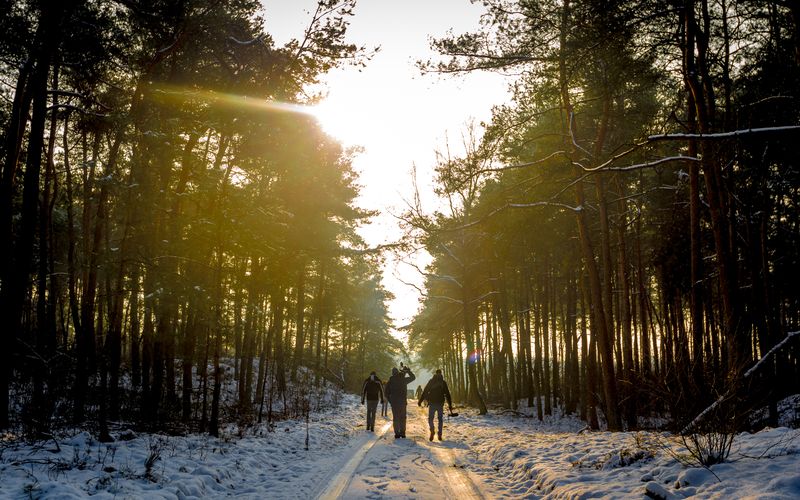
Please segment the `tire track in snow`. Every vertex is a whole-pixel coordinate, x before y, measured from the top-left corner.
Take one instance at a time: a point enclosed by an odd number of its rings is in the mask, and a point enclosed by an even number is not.
[[[448,498],[467,499],[483,499],[484,496],[463,468],[463,466],[458,465],[452,450],[445,447],[438,447],[434,445],[429,447],[433,455],[439,463],[440,468],[444,475],[446,488],[449,492]]]
[[[459,462],[456,448],[464,448],[463,443],[446,441],[442,442],[428,442],[427,415],[424,410],[415,411],[410,407],[407,429],[408,438],[396,440],[386,435],[391,426],[391,421],[384,423],[374,437],[368,434],[360,438],[343,456],[344,465],[329,477],[327,484],[323,483],[323,489],[315,498],[319,499],[360,498],[373,499],[392,498],[409,499],[444,498],[461,500],[486,498],[484,494]]]
[[[392,424],[390,421],[382,425],[376,434],[374,439],[370,439],[351,452],[352,454],[347,462],[339,471],[334,473],[332,478],[328,482],[328,486],[315,497],[321,500],[338,499],[347,488],[355,475],[356,470],[369,450],[384,436]]]
[[[419,439],[420,444],[431,452],[434,463],[442,472],[444,481],[442,483],[448,498],[459,499],[482,499],[486,497],[481,490],[471,478],[467,471],[458,463],[451,443],[447,441],[439,442],[428,442],[423,439]],[[427,435],[427,416],[424,409],[420,409],[419,413],[423,416],[423,424],[422,428],[423,434]],[[450,426],[449,417],[447,421]]]

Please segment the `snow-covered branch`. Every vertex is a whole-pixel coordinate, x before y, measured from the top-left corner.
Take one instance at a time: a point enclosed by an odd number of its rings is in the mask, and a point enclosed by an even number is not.
[[[470,301],[470,304],[475,303],[479,303],[481,302],[488,297],[494,295],[499,294],[499,291],[493,291],[495,290],[484,293],[483,295],[482,295]]]
[[[542,164],[555,157],[561,155],[566,155],[566,151],[561,150],[552,153],[545,157],[537,160],[500,167],[495,167],[478,170],[472,175],[478,174],[499,172],[535,166]]]
[[[635,152],[653,142],[668,140],[686,140],[690,139],[701,140],[719,140],[755,134],[766,133],[800,132],[800,125],[794,126],[784,126],[746,129],[710,134],[692,134],[684,133],[653,135],[647,137],[645,141],[636,144],[632,147],[612,157],[605,162],[595,167],[588,168],[582,167],[586,172],[605,171],[628,171],[652,167],[668,162],[677,161],[700,162],[699,158],[689,156],[679,155],[661,158],[657,160],[621,167],[611,167],[615,162],[628,155]]]
[[[762,357],[757,363],[743,374],[742,379],[745,380],[751,376],[763,365],[766,360],[782,348],[792,339],[800,335],[800,331],[796,331],[787,333],[786,337],[777,344],[765,354]],[[732,395],[732,389],[729,389],[715,401],[698,415],[687,425],[681,430],[681,434],[689,433],[693,429],[711,412],[722,404],[728,398]]]
[[[443,244],[439,244],[445,251],[459,266],[464,267],[464,265],[462,261],[454,254],[450,248]]]
[[[60,103],[57,105],[50,105],[45,110],[49,112],[55,109],[64,109],[80,113],[85,116],[93,116],[101,118],[105,118],[109,116],[108,114],[99,113],[86,110],[80,107],[73,105],[64,103]]]
[[[438,300],[442,300],[448,302],[456,304],[463,305],[463,303],[461,300],[455,299],[451,297],[439,295],[429,295],[426,297]]]
[[[547,206],[559,208],[577,213],[583,210],[581,206],[575,207],[562,203],[557,202],[541,201],[543,202],[519,203],[512,203],[505,205],[509,208],[530,208],[534,207]]]
[[[242,41],[238,39],[233,36],[229,36],[228,39],[235,44],[241,46],[247,46],[257,44],[262,42],[264,38],[264,34],[263,34],[251,40]]]
[[[570,112],[569,116],[570,124],[569,122],[570,137],[573,145],[577,149],[581,151],[585,154],[590,158],[594,156],[584,148],[579,145],[574,135],[573,126],[574,116],[574,112]]]
[[[782,126],[744,129],[726,132],[706,134],[697,134],[683,133],[656,135],[648,136],[647,141],[678,140],[685,140],[689,139],[704,140],[713,140],[739,137],[756,134],[769,133],[800,132],[800,125],[792,125],[790,126]]]
[[[695,157],[680,155],[661,158],[657,160],[621,167],[608,167],[588,169],[589,171],[595,170],[616,171],[629,171],[652,167],[662,164],[677,161],[700,162],[701,160]]]
[[[455,277],[448,275],[441,275],[437,274],[429,273],[421,269],[416,263],[410,262],[404,260],[403,263],[412,267],[418,271],[419,273],[427,278],[429,278],[442,281],[446,281],[454,284],[460,288],[463,288],[463,286]]]
[[[425,292],[425,291],[415,284],[404,280],[401,278],[395,273],[394,276],[398,281],[404,285],[414,288],[422,297],[426,297],[427,296]]]
[[[444,229],[443,231],[453,231],[465,229],[475,226],[496,215],[508,209],[521,209],[547,206],[571,211],[576,213],[580,212],[583,208],[579,206],[575,207],[560,202],[542,201],[541,202],[521,203],[508,203],[492,211],[486,215],[474,221],[457,227]]]
[[[793,332],[789,332],[786,337],[777,344],[771,349],[753,366],[744,373],[743,378],[747,379],[749,377],[758,370],[765,361],[776,352],[781,349],[792,339],[800,335],[800,331],[795,331]]]

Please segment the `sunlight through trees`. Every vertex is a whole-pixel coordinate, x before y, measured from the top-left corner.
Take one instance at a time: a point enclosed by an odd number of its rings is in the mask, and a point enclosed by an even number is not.
[[[5,2],[0,18],[3,86],[2,271],[3,376],[0,385],[0,426],[9,425],[9,408],[35,435],[64,422],[96,422],[104,439],[111,419],[136,419],[158,428],[177,420],[216,435],[221,421],[220,397],[223,384],[236,382],[240,418],[260,417],[270,376],[281,398],[286,376],[310,368],[314,377],[356,387],[365,366],[384,363],[403,347],[390,335],[386,307],[388,293],[380,284],[380,258],[355,234],[355,227],[370,215],[354,206],[357,188],[351,153],[322,132],[313,118],[299,111],[307,87],[334,66],[364,63],[366,53],[343,39],[354,1],[323,1],[311,16],[304,38],[276,48],[258,16],[259,2],[246,0],[233,2]]]
[[[577,411],[596,429],[601,415],[610,431],[647,425],[643,418],[667,414],[679,429],[724,393],[725,403],[716,402],[712,425],[742,428],[748,410],[769,404],[771,423],[776,421],[775,401],[798,390],[798,344],[789,340],[754,377],[743,377],[743,371],[799,327],[797,290],[786,277],[796,274],[798,168],[792,146],[800,135],[800,106],[794,94],[800,77],[797,55],[798,14],[777,2],[699,1],[673,2],[517,1],[485,0],[481,31],[432,41],[442,58],[419,64],[427,71],[449,74],[489,70],[515,75],[513,103],[496,108],[480,143],[469,148],[463,158],[446,158],[439,167],[438,189],[449,202],[449,210],[427,215],[415,206],[405,216],[407,232],[435,258],[427,270],[424,308],[409,327],[411,344],[430,365],[442,365],[459,396],[471,400],[482,394],[488,401],[512,408],[520,398],[537,407],[540,418],[560,407],[567,412]],[[476,348],[487,353],[474,363],[464,357]]]

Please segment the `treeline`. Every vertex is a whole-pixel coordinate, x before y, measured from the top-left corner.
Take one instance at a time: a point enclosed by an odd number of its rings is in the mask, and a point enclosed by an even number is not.
[[[485,0],[481,31],[433,41],[443,60],[420,64],[427,70],[451,73],[486,70],[514,75],[512,103],[496,108],[480,141],[467,132],[466,153],[458,158],[441,156],[437,170],[439,192],[449,209],[428,216],[417,206],[405,215],[409,230],[435,259],[426,272],[426,303],[410,327],[411,343],[430,365],[442,365],[457,394],[485,411],[487,401],[515,408],[520,399],[536,407],[540,419],[558,407],[585,419],[595,429],[604,421],[610,430],[640,427],[643,417],[668,416],[678,429],[718,398],[722,401],[699,428],[744,428],[750,409],[769,405],[769,423],[777,423],[777,400],[800,391],[800,345],[791,333],[800,330],[800,294],[794,280],[800,272],[796,249],[800,239],[800,167],[795,149],[800,135],[800,11],[795,3],[728,0],[684,0],[665,2],[570,0],[558,2]],[[745,370],[789,337],[754,373]]]
[[[159,428],[178,423],[216,435],[221,421],[221,391],[227,383],[237,391],[235,414],[248,419],[264,407],[265,394],[286,400],[287,377],[308,385],[326,378],[346,386],[369,367],[383,364],[402,347],[390,334],[385,303],[389,296],[380,283],[379,257],[367,248],[354,229],[370,215],[353,206],[358,187],[351,165],[352,154],[324,133],[299,105],[324,72],[341,64],[364,64],[369,52],[344,41],[354,1],[320,0],[302,37],[277,47],[266,30],[258,1],[14,0],[0,6],[2,185],[0,217],[0,331],[0,429],[19,424],[36,436],[55,425],[94,422],[102,439],[108,439],[108,422],[123,419]]]

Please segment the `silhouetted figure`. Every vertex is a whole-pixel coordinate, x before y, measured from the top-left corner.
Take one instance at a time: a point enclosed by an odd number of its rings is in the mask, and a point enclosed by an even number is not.
[[[428,420],[430,433],[429,440],[432,441],[434,436],[434,417],[438,412],[438,440],[442,441],[443,417],[443,409],[445,400],[447,401],[450,412],[452,413],[452,401],[449,389],[443,377],[441,370],[437,369],[433,377],[426,385],[421,395],[418,399],[418,405],[421,406],[423,401],[427,401],[429,406],[428,413]]]
[[[415,398],[418,399],[420,398],[422,393],[422,388],[419,384],[415,392]]]
[[[367,404],[367,431],[374,431],[374,427],[377,407],[379,399],[382,404],[384,400],[383,384],[374,371],[373,370],[365,381],[362,388],[361,399],[361,404],[365,404],[365,397]]]
[[[383,417],[387,417],[388,415],[388,396],[387,396],[382,400],[381,409],[381,416]],[[384,395],[388,394],[386,393],[387,381],[382,383],[384,394]]]
[[[415,376],[406,365],[400,372],[397,368],[392,368],[392,375],[387,382],[386,395],[392,408],[393,420],[393,425],[395,434],[395,438],[405,438],[407,411],[407,385],[415,379]]]

